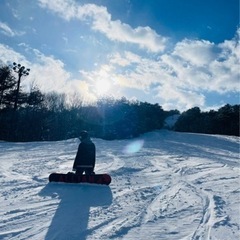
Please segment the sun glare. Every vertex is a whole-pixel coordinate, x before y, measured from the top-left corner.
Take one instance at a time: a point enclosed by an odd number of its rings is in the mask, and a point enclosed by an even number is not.
[[[110,88],[110,82],[107,80],[98,80],[95,85],[96,91],[98,95],[100,95],[104,94],[108,92]]]

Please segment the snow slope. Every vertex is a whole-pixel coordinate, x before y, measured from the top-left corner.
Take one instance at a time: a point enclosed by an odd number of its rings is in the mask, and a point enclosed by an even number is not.
[[[108,239],[149,239],[154,240],[165,239],[193,239],[220,239],[225,240],[239,239],[240,196],[239,191],[239,137],[193,134],[172,132],[163,130],[146,134],[139,138],[131,140],[111,141],[106,141],[99,139],[93,139],[97,147],[97,158],[96,173],[109,172],[113,178],[110,186],[85,185],[81,184],[48,183],[48,175],[52,172],[70,172],[79,141],[76,139],[54,142],[12,143],[0,141],[0,239],[48,239],[64,240],[69,239],[91,240]]]

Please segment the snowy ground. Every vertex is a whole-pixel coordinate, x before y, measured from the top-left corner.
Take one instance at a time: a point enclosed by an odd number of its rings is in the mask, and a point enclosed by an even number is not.
[[[54,142],[15,143],[0,142],[0,239],[48,239],[64,240],[69,239],[89,240],[110,239],[143,240],[147,239],[156,240],[164,239],[225,240],[240,239],[239,222],[240,211],[239,170],[239,138],[235,137],[180,133],[164,131],[157,131],[144,135],[140,138],[132,140],[108,141],[93,139],[97,147],[97,159],[96,172],[100,173],[107,172],[112,175],[112,182],[109,187],[105,186],[56,183],[48,183],[48,175],[52,172],[67,172],[71,170],[78,144],[78,139]]]

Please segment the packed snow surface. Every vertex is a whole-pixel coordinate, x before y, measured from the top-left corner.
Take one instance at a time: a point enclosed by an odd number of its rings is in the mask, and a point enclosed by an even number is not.
[[[188,240],[229,240],[240,239],[239,228],[240,205],[239,180],[239,137],[194,134],[165,131],[156,131],[142,136],[136,139],[126,140],[106,141],[99,139],[93,139],[97,149],[97,162],[95,172],[100,173],[108,172],[112,177],[112,183],[108,186],[84,184],[48,183],[48,175],[53,172],[67,172],[72,170],[72,166],[79,142],[75,139],[55,142],[42,142],[18,143],[0,142],[0,239],[42,240],[40,239],[55,240],[77,239],[82,240],[116,239],[137,240],[183,239]]]

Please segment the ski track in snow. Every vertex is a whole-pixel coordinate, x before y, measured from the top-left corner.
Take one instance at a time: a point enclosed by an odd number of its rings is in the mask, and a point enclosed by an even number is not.
[[[71,170],[78,144],[77,139],[54,142],[13,143],[5,142],[0,142],[0,181],[1,185],[0,196],[0,239],[7,240],[19,239],[23,240],[32,239],[60,240],[71,239],[88,240],[111,239],[144,240],[150,238],[154,240],[164,239],[203,240],[224,240],[240,239],[239,228],[240,205],[239,176],[239,137],[169,132],[164,130],[145,134],[137,139],[127,140],[106,141],[99,139],[93,139],[97,148],[97,157],[96,172],[102,173],[107,171],[113,177],[110,187],[85,184],[48,183],[48,175],[52,172],[67,172]],[[138,146],[130,152],[125,150],[130,144]],[[143,141],[143,146],[139,149],[139,141]]]

